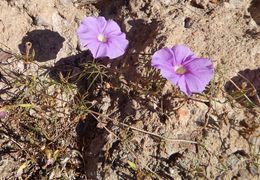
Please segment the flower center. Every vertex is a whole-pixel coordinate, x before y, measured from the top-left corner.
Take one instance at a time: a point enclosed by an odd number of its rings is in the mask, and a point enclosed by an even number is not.
[[[107,38],[103,35],[105,34],[102,34],[102,33],[98,35],[97,39],[101,42],[107,42]]]
[[[175,65],[174,70],[177,74],[181,74],[181,75],[186,73],[187,71],[184,67],[180,65],[181,66],[176,66]]]

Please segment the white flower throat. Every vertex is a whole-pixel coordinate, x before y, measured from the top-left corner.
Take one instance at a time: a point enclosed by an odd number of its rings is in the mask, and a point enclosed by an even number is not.
[[[100,42],[107,42],[107,39],[103,33],[102,33],[98,35],[97,38]]]
[[[177,66],[176,67],[175,65],[174,70],[176,73],[181,75],[186,73],[187,72],[186,68],[180,65]]]

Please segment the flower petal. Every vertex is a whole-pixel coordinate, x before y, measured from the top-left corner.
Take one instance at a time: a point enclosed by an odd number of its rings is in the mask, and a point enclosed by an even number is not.
[[[119,26],[116,22],[112,20],[108,20],[104,30],[103,31],[104,34],[106,34],[106,36],[115,35],[120,35],[122,34],[121,30]]]
[[[82,25],[82,21],[77,30],[77,34],[82,34],[87,33],[92,31],[88,28],[89,27],[83,24]]]
[[[177,73],[171,72],[173,71],[168,71],[164,69],[160,69],[162,70],[160,72],[163,77],[164,77],[173,84],[176,85],[178,84],[178,80],[179,81],[181,76],[176,74]]]
[[[182,92],[184,92],[186,95],[191,96],[192,94],[192,93],[188,87],[187,86],[186,80],[184,75],[181,75],[179,78],[178,82],[177,83],[177,84]]]
[[[96,58],[105,57],[106,55],[107,49],[107,45],[103,43],[97,42],[92,42],[87,45],[87,46],[91,52],[94,58]]]
[[[174,60],[174,64],[177,65],[179,65],[186,61],[192,59],[190,58],[195,58],[195,56],[191,50],[187,46],[183,45],[177,45],[173,47],[172,48]]]
[[[107,44],[103,43],[100,43],[98,50],[97,49],[96,54],[94,58],[106,57],[108,52],[108,48]]]
[[[214,71],[213,65],[211,61],[209,59],[205,58],[195,58],[194,60],[189,62],[185,64],[185,68],[186,67],[193,71],[202,71],[209,70]]]
[[[83,46],[87,46],[89,43],[93,43],[94,42],[98,43],[97,36],[97,35],[92,32],[88,32],[90,33],[78,33],[78,36],[80,40],[80,42]]]
[[[177,85],[179,78],[181,77],[174,72],[173,59],[174,61],[172,51],[170,48],[164,48],[162,49],[157,51],[152,57],[152,66],[158,69],[160,69],[160,74],[165,78],[172,83],[172,84]]]
[[[188,72],[192,74],[198,78],[203,84],[203,86],[206,86],[212,78],[214,73],[214,68],[212,63],[209,59],[205,58],[197,58],[185,65],[185,68],[187,68]]]
[[[102,17],[86,17],[81,23],[81,25],[84,25],[86,27],[87,31],[97,32],[97,34],[102,33],[103,29],[106,25],[107,22],[105,18],[101,16]]]
[[[209,83],[213,76],[214,71],[212,62],[208,59],[204,58],[197,58],[185,65],[185,66],[188,70],[188,73],[185,74],[185,78],[186,80],[187,86],[191,92],[195,92],[200,93],[205,90],[206,85]]]
[[[203,82],[196,76],[193,74],[189,73],[185,75],[185,79],[187,86],[187,87],[191,92],[196,93],[201,93],[205,88],[206,84]]]
[[[167,69],[169,71],[173,71],[173,56],[170,48],[163,48],[155,52],[153,56],[152,57],[152,66],[158,69]]]
[[[108,46],[107,49],[107,56],[111,59],[113,59],[120,56],[124,54],[129,42],[128,41],[126,38],[126,35],[123,33],[122,33],[119,35],[110,37],[108,40],[107,45]]]

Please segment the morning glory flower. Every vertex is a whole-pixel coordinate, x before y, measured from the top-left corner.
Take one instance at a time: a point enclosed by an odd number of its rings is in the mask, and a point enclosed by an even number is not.
[[[0,110],[0,119],[2,119],[6,117],[7,113],[5,110],[1,109]]]
[[[103,17],[86,17],[81,23],[77,31],[78,36],[82,45],[90,50],[94,58],[107,57],[111,59],[113,59],[118,57],[124,54],[126,49],[128,45],[128,41],[126,37],[125,33],[121,32],[121,30],[119,26],[115,21],[111,20],[107,20]]]
[[[189,96],[193,93],[200,93],[204,91],[207,84],[209,83],[213,76],[214,70],[212,62],[206,58],[199,58],[195,56],[191,50],[187,47],[183,45],[177,45],[171,48],[164,48],[157,51],[152,57],[152,66],[160,70],[161,75],[173,84],[178,86],[185,94]]]

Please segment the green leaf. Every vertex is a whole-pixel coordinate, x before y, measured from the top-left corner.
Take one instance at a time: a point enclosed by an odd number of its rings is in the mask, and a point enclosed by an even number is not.
[[[135,163],[128,160],[127,162],[130,167],[135,171],[139,170],[138,169],[136,164]]]
[[[32,108],[34,106],[31,104],[18,104],[17,106],[25,108]]]
[[[18,177],[19,178],[22,174],[24,169],[28,167],[28,166],[31,162],[31,160],[29,160],[25,162],[18,168],[16,175],[16,177]]]
[[[30,61],[34,61],[35,57],[36,54],[34,49],[33,48],[31,55]]]

